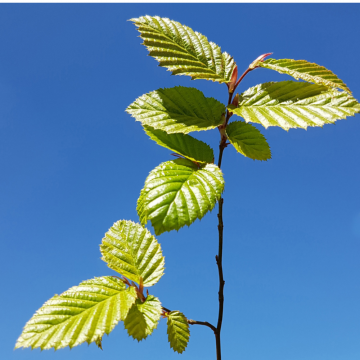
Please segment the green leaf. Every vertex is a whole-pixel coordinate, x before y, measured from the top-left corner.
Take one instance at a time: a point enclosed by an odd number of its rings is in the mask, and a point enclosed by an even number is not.
[[[287,74],[293,77],[298,80],[300,79],[322,85],[332,88],[339,88],[351,94],[351,92],[344,82],[337,77],[334,73],[322,66],[303,60],[281,59],[278,60],[274,59],[269,59],[258,64],[258,66],[266,68],[271,69],[283,74]]]
[[[230,142],[235,148],[237,151],[245,156],[255,160],[267,160],[271,158],[271,153],[270,148],[265,138],[262,134],[257,128],[250,124],[240,121],[236,121],[229,124],[226,128],[226,134]]]
[[[149,126],[145,125],[144,129],[148,136],[158,144],[191,160],[202,163],[209,163],[213,162],[214,156],[213,150],[205,143],[201,141],[196,139],[189,135],[178,133],[172,134],[168,134],[164,131],[155,129]]]
[[[222,116],[225,112],[225,105],[212,98],[206,98],[201,91],[191,88],[178,86],[172,88],[160,89],[141,96],[125,110],[144,125],[148,125],[156,129],[160,129],[169,133],[188,133],[194,131],[198,131],[212,129],[220,125],[223,121]]]
[[[144,339],[153,332],[154,329],[156,328],[162,312],[162,307],[159,299],[149,294],[143,303],[140,299],[137,299],[133,306],[131,308],[124,322],[125,327],[127,330],[129,335],[135,339],[139,341]]]
[[[177,230],[185,225],[189,225],[197,219],[201,219],[208,211],[213,209],[224,188],[224,181],[221,170],[215,164],[209,164],[199,167],[192,162],[186,159],[179,159],[171,161],[165,162],[154,169],[149,175],[146,180],[138,201],[137,210],[142,224],[146,224],[148,220],[150,220],[157,235],[166,231]]]
[[[26,324],[23,331],[16,344],[15,348],[26,347],[46,349],[54,348],[56,350],[68,346],[71,348],[85,342],[96,342],[97,345],[101,344],[101,339],[104,333],[108,334],[112,331],[119,321],[125,319],[129,310],[134,303],[136,298],[136,293],[133,287],[126,288],[124,283],[115,278],[109,276],[107,277],[100,277],[85,281],[78,286],[73,287],[60,295],[56,295],[45,303]]]
[[[167,329],[168,339],[171,348],[175,351],[179,353],[183,352],[187,346],[189,340],[190,334],[189,325],[185,316],[181,312],[177,311],[173,311],[167,314]]]
[[[192,77],[192,79],[204,79],[226,83],[230,81],[233,70],[236,65],[232,57],[225,52],[223,54],[220,47],[214,43],[209,41],[204,35],[194,31],[190,28],[167,18],[144,16],[143,17],[131,19],[137,27],[144,44],[149,51],[149,55],[155,58],[159,62],[159,66],[165,67],[175,75],[187,75]]]
[[[333,123],[337,120],[346,118],[360,112],[360,104],[349,94],[328,88],[324,86],[302,82],[285,81],[283,82],[271,82],[258,85],[249,89],[239,96],[239,104],[237,108],[232,105],[228,105],[228,109],[235,114],[243,117],[248,122],[260,123],[266,128],[270,126],[279,126],[286,130],[290,128],[304,128],[317,126],[322,127],[324,124]]]
[[[155,237],[146,229],[139,224],[126,220],[122,220],[115,223],[105,235],[100,246],[100,250],[102,254],[102,258],[108,265],[112,269],[131,280],[140,284],[140,277],[143,281],[143,285],[148,287],[157,283],[164,273],[164,258],[162,254],[161,248]]]

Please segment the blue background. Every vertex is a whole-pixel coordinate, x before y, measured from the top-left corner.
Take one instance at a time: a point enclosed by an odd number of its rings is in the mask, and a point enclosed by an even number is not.
[[[161,162],[171,159],[170,152],[149,140],[138,123],[123,110],[140,95],[162,87],[193,86],[223,102],[227,100],[226,86],[206,81],[190,81],[189,77],[173,76],[149,57],[132,23],[125,20],[147,14],[168,17],[189,26],[205,35],[235,57],[241,74],[258,55],[272,51],[274,58],[305,59],[330,68],[350,87],[356,98],[360,98],[359,65],[359,27],[360,5],[314,4],[181,4],[48,5],[2,4],[0,10],[0,172],[1,297],[0,356],[4,360],[61,359],[174,359],[215,359],[215,343],[211,329],[192,325],[189,346],[183,355],[176,355],[168,345],[164,319],[148,340],[139,343],[128,337],[121,322],[103,342],[103,352],[93,344],[58,351],[12,350],[27,320],[50,297],[92,277],[116,274],[100,260],[99,243],[112,223],[120,219],[137,220],[136,201],[148,173]],[[226,182],[224,209],[225,237],[224,242],[225,309],[222,337],[223,358],[254,360],[360,360],[360,289],[359,285],[360,215],[359,193],[360,175],[360,115],[324,127],[285,131],[277,127],[263,131],[272,149],[272,161],[256,162],[243,157],[229,146],[224,153],[223,170]],[[217,305],[218,275],[214,257],[217,252],[217,219],[215,210],[193,226],[159,236],[166,259],[166,275],[150,291],[168,308],[181,310],[190,318],[217,323]],[[248,75],[239,88],[240,92],[262,82],[292,79],[267,69],[258,69]],[[218,130],[194,134],[218,149]]]

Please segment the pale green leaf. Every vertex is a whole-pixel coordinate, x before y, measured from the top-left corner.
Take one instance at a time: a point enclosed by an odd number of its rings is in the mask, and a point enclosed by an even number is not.
[[[250,124],[240,121],[236,121],[229,124],[226,128],[226,134],[230,142],[235,148],[238,152],[245,156],[255,160],[267,160],[271,158],[271,153],[270,148],[265,138],[262,134],[257,128]]]
[[[133,287],[126,288],[123,282],[115,278],[108,276],[85,281],[76,286],[71,288],[60,295],[56,295],[45,303],[26,324],[23,331],[16,344],[15,348],[26,347],[46,349],[54,348],[56,350],[68,346],[71,348],[85,342],[89,343],[94,342],[98,345],[101,344],[101,339],[104,334],[109,334],[120,320],[124,320],[136,299],[136,293]]]
[[[209,42],[205,36],[175,21],[165,18],[146,16],[135,19],[131,19],[137,27],[144,44],[147,48],[150,56],[154,57],[159,62],[159,66],[165,67],[175,75],[187,75],[192,77],[192,79],[204,79],[226,83],[230,81],[233,70],[236,65],[232,57],[227,52],[222,53],[221,48],[213,42]]]
[[[143,303],[140,299],[137,299],[131,308],[124,322],[125,327],[127,330],[129,335],[135,339],[139,341],[144,339],[153,332],[154,329],[156,328],[162,312],[162,307],[159,299],[149,294]]]
[[[143,281],[143,285],[148,287],[154,285],[162,276],[164,272],[164,258],[162,254],[161,248],[155,237],[146,229],[139,224],[126,220],[122,220],[116,222],[105,235],[100,246],[100,250],[102,254],[102,258],[108,265],[112,269],[131,280],[140,284],[140,277]]]
[[[149,126],[144,125],[144,129],[148,136],[158,144],[166,148],[191,160],[202,163],[209,163],[213,162],[214,156],[213,150],[205,143],[192,137],[192,136],[180,133],[168,134],[164,131],[155,129]]]
[[[233,105],[228,105],[228,109],[235,114],[242,117],[248,122],[260,123],[266,128],[270,126],[279,126],[286,130],[290,128],[304,128],[317,126],[321,127],[325,124],[333,123],[337,120],[346,118],[360,112],[360,104],[349,94],[332,89],[329,89],[325,86],[303,82],[286,81],[282,82],[271,82],[258,85],[249,89],[239,96],[239,104],[236,109]]]
[[[225,113],[225,105],[212,98],[205,97],[202,92],[194,88],[177,86],[172,88],[160,89],[141,96],[125,110],[144,125],[148,125],[156,129],[160,129],[169,133],[188,133],[194,131],[198,131],[212,129],[222,124],[223,120],[221,115]]]
[[[171,348],[175,351],[179,353],[183,352],[187,346],[189,340],[190,334],[189,325],[185,316],[181,312],[177,311],[173,311],[167,314],[167,329],[168,339]]]
[[[278,60],[274,59],[269,59],[258,64],[258,66],[266,68],[271,69],[283,74],[287,74],[293,77],[298,80],[300,79],[322,85],[332,88],[338,88],[344,90],[350,94],[351,92],[344,82],[337,77],[334,73],[322,66],[303,60],[281,59]]]
[[[177,230],[185,225],[189,225],[197,219],[201,219],[208,211],[213,209],[224,188],[224,179],[221,171],[215,164],[209,164],[199,167],[188,159],[178,159],[172,161],[164,162],[154,169],[149,175],[146,180],[138,201],[137,209],[142,225],[150,220],[157,235],[166,231]]]

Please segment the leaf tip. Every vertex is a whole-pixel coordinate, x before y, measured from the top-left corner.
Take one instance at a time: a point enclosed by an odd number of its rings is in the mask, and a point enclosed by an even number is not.
[[[261,55],[257,58],[249,65],[249,69],[254,69],[259,66],[260,63],[264,61],[266,57],[273,54],[272,52],[270,53],[268,53]]]

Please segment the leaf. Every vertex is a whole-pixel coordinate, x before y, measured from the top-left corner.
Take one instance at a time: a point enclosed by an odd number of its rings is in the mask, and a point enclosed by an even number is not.
[[[60,295],[56,295],[45,303],[26,324],[23,331],[16,344],[15,348],[26,347],[46,349],[54,348],[56,350],[68,346],[71,348],[85,342],[95,342],[98,346],[104,333],[108,334],[112,331],[119,321],[125,319],[136,298],[136,293],[133,287],[126,288],[124,283],[117,279],[109,276],[105,277],[100,277],[85,281],[76,286],[71,288]]]
[[[274,59],[270,59],[259,63],[258,66],[274,70],[280,73],[284,74],[288,74],[296,79],[300,79],[322,85],[332,88],[339,88],[351,94],[351,92],[344,82],[337,77],[334,73],[322,66],[303,60],[281,59],[278,60]]]
[[[189,340],[190,334],[189,325],[185,316],[181,312],[177,311],[171,311],[167,316],[167,329],[168,339],[171,348],[175,351],[179,353],[183,352],[187,346]]]
[[[164,131],[155,129],[149,126],[145,125],[144,129],[147,135],[158,144],[191,160],[202,163],[209,163],[213,162],[214,156],[213,150],[205,143],[201,141],[196,139],[189,135],[178,133],[172,134],[168,134]]]
[[[157,235],[166,231],[177,230],[185,225],[189,225],[197,219],[201,219],[208,211],[213,209],[224,188],[224,181],[221,170],[215,164],[209,164],[199,167],[192,162],[186,159],[179,159],[171,161],[165,162],[161,164],[152,171],[147,178],[138,200],[137,210],[142,224],[150,220]]]
[[[127,278],[140,284],[140,277],[143,281],[143,285],[148,287],[157,283],[164,273],[164,258],[162,254],[161,248],[155,237],[146,229],[139,224],[126,220],[122,220],[115,223],[105,235],[100,246],[100,250],[102,254],[102,260],[106,262],[110,268],[116,271]]]
[[[271,82],[258,85],[249,89],[239,96],[239,104],[237,108],[232,105],[228,105],[228,109],[235,114],[243,117],[248,122],[260,123],[266,128],[270,126],[279,126],[286,130],[290,128],[304,128],[317,126],[321,127],[325,124],[329,123],[333,123],[337,120],[344,119],[348,116],[352,116],[356,113],[360,112],[360,104],[349,94],[335,90],[330,90],[324,86],[302,82],[285,81],[281,82]]]
[[[229,124],[226,128],[226,133],[230,143],[234,146],[237,151],[245,156],[255,160],[267,160],[271,158],[271,153],[270,148],[265,138],[257,128],[250,124],[240,121],[236,121]]]
[[[146,16],[143,17],[131,19],[137,27],[144,44],[149,51],[149,55],[155,58],[159,62],[159,66],[165,67],[175,75],[187,75],[192,77],[192,79],[205,79],[225,83],[229,82],[236,63],[231,56],[225,52],[221,53],[221,48],[213,42],[209,42],[205,36],[175,21],[165,18]]]
[[[137,299],[133,306],[131,308],[124,322],[125,327],[127,330],[129,335],[135,339],[139,341],[144,339],[153,332],[154,329],[156,328],[162,312],[162,307],[159,299],[149,294],[143,303],[140,299]]]
[[[194,131],[198,131],[212,129],[220,125],[223,121],[222,116],[225,112],[225,105],[212,98],[206,98],[201,91],[194,88],[190,88],[178,86],[172,88],[160,89],[141,96],[125,110],[144,125],[148,125],[156,129],[160,129],[169,133],[188,133]]]

